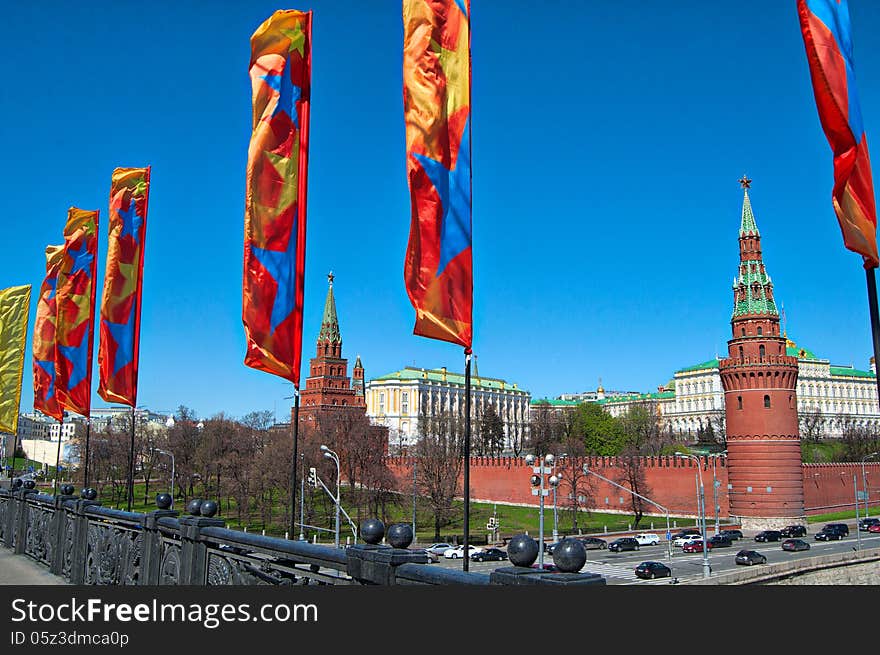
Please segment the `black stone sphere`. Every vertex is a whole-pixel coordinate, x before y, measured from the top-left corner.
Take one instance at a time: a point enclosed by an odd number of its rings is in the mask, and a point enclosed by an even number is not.
[[[387,532],[387,540],[389,544],[395,548],[405,549],[413,542],[412,525],[404,523],[398,523],[390,526]]]
[[[586,561],[586,551],[584,545],[578,539],[565,538],[555,548],[552,555],[554,563],[560,571],[564,572],[573,573],[578,572],[584,565]]]
[[[187,507],[187,511],[190,515],[197,516],[201,515],[201,507],[203,500],[199,498],[194,498],[188,503]]]
[[[73,495],[75,489],[74,485],[70,484],[65,484],[60,487],[61,495]]]
[[[83,497],[87,500],[94,500],[98,497],[98,493],[96,489],[90,487],[85,489],[83,493]]]
[[[206,500],[202,502],[200,508],[200,512],[202,516],[209,517],[213,517],[217,513],[218,509],[218,505],[215,501],[211,500]]]
[[[17,489],[22,487],[23,485],[23,481],[19,478],[15,478],[12,484],[13,488]]]
[[[368,544],[376,545],[380,543],[385,533],[385,527],[382,521],[375,518],[365,520],[361,523],[360,530],[361,538]]]
[[[507,550],[510,561],[516,566],[529,567],[534,563],[538,556],[539,548],[537,541],[525,534],[520,534],[513,537],[508,544]]]
[[[167,510],[171,507],[172,503],[172,498],[170,494],[166,492],[156,494],[156,505],[159,510]]]
[[[32,480],[26,480],[24,483],[24,487],[27,489],[34,489],[36,485],[36,483]],[[62,493],[64,493],[63,490]]]

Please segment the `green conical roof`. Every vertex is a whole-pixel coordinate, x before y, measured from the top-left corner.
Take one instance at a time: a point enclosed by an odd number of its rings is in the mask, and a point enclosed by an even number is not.
[[[334,277],[331,272],[328,276],[328,288],[321,328],[318,338],[320,342],[328,341],[332,343],[341,343],[341,339],[336,310],[335,301],[333,293],[333,281]]]
[[[752,209],[747,188],[744,191],[744,197],[741,222],[740,236],[753,235],[759,236],[759,234]]]

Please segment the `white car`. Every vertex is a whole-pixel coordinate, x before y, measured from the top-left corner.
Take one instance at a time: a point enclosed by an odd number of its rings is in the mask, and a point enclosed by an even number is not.
[[[464,557],[464,544],[457,547],[447,549],[444,553],[444,558],[449,559],[458,559]],[[475,552],[482,552],[482,548],[470,545],[468,550],[470,558]]]
[[[695,541],[702,541],[702,535],[694,535],[692,534],[681,537],[678,537],[673,540],[673,546],[677,547],[681,547],[688,543]]]
[[[644,533],[633,535],[640,545],[654,545],[659,544],[660,540],[659,535],[651,533]]]

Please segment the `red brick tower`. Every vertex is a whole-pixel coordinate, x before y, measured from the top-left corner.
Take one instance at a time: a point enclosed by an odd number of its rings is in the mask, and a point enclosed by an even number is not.
[[[725,396],[730,515],[740,519],[746,528],[757,529],[777,527],[805,517],[801,453],[797,411],[796,386],[798,371],[797,358],[786,355],[786,340],[780,333],[780,318],[773,296],[773,286],[762,259],[760,237],[752,211],[748,191],[751,181],[744,176],[740,181],[744,191],[741,226],[739,235],[740,255],[739,275],[734,283],[734,309],[731,322],[733,337],[728,343],[729,357],[721,360],[719,366]]]
[[[359,393],[352,387],[350,379],[347,375],[347,359],[342,358],[342,341],[340,333],[333,290],[334,277],[331,272],[328,276],[328,288],[321,328],[318,336],[316,348],[316,357],[310,360],[310,373],[306,380],[305,389],[301,391],[301,419],[312,420],[320,413],[334,410],[355,408],[365,412],[365,402],[363,393]],[[360,375],[364,372],[361,366]]]

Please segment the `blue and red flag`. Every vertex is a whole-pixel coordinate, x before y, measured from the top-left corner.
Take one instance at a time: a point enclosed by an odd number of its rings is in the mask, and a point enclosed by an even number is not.
[[[416,311],[414,334],[459,344],[469,353],[472,345],[472,308],[473,302],[470,92],[471,86],[469,0],[403,0],[404,42],[403,51],[403,81],[408,180],[411,198],[411,224],[404,274],[408,295]]]
[[[311,67],[311,11],[279,10],[261,24],[251,37],[250,75],[252,88],[253,123],[247,160],[242,317],[247,343],[244,365],[289,379],[298,389],[300,376],[305,258],[307,173]]]
[[[847,0],[798,0],[798,14],[810,70],[814,94],[822,126],[833,152],[834,162],[834,185],[832,193],[833,206],[841,228],[846,248],[863,255],[865,268],[875,268],[879,266],[876,232],[877,218],[866,134],[864,129],[855,79],[850,17]]]
[[[34,325],[32,348],[34,395],[34,409],[58,420],[62,420],[63,412],[55,392],[56,370],[56,320],[57,316],[56,299],[57,280],[64,253],[64,247],[60,245],[51,245],[46,247],[46,276],[41,286]]]
[[[108,224],[108,248],[101,305],[98,361],[100,376],[98,394],[108,402],[136,406],[137,391],[143,269],[151,167],[141,168],[115,168],[112,174],[109,204],[110,214]]]
[[[55,367],[56,371],[55,388],[58,401],[63,409],[69,409],[86,417],[90,415],[96,272],[99,211],[70,207],[64,232],[65,242],[56,284]]]

